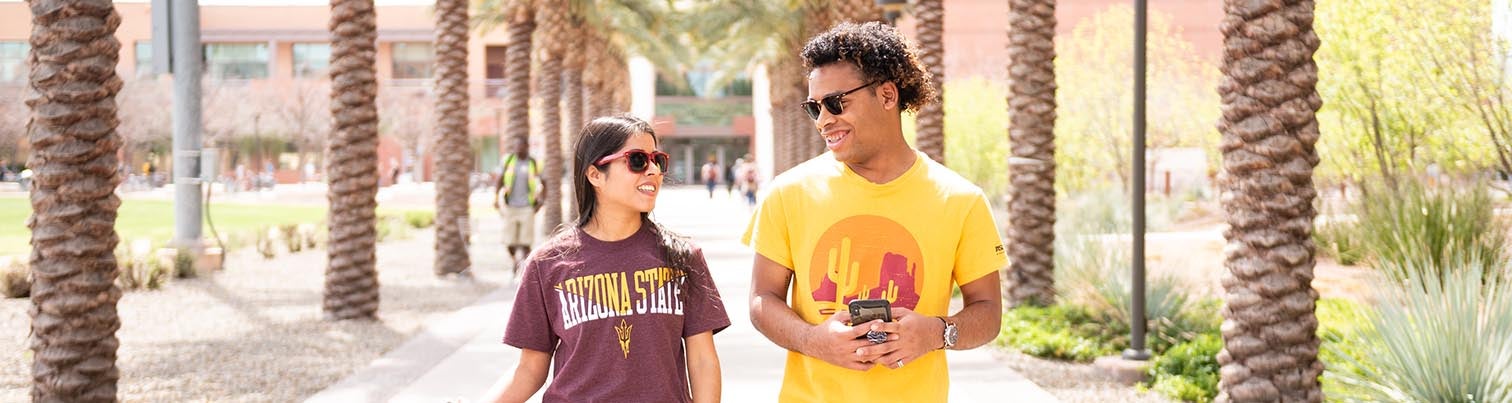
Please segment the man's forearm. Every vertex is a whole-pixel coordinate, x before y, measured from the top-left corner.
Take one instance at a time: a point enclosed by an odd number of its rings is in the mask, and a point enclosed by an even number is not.
[[[962,310],[946,319],[957,324],[958,339],[953,349],[958,350],[964,350],[979,347],[993,341],[1000,333],[1002,315],[1000,302],[986,301],[975,301],[965,304]]]
[[[805,354],[807,347],[806,336],[812,326],[796,314],[782,299],[770,294],[758,294],[752,297],[751,306],[751,320],[754,327],[774,343],[788,350]]]

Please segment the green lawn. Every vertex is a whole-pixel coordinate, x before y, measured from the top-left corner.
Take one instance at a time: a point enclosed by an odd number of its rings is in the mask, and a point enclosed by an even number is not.
[[[232,236],[248,237],[261,227],[291,224],[323,222],[326,218],[326,206],[263,203],[257,204],[213,203],[210,209],[215,227],[223,239]],[[173,233],[173,221],[172,202],[168,200],[123,200],[118,214],[116,228],[123,244],[139,239],[150,239],[158,246],[171,240]],[[0,196],[0,256],[23,255],[29,252],[30,232],[25,223],[31,212],[29,199],[25,197]],[[401,216],[408,211],[434,211],[430,209],[398,208],[379,207],[377,213],[381,216]],[[475,217],[498,213],[488,206],[480,206],[475,204],[470,207],[470,215]],[[211,234],[208,224],[202,230],[207,239]]]
[[[229,233],[251,231],[263,226],[300,223],[314,223],[323,221],[327,215],[324,206],[296,205],[214,203],[210,207],[214,224],[223,237]],[[173,234],[173,221],[172,202],[165,200],[124,200],[118,213],[116,228],[123,242],[144,238],[151,239],[158,244],[164,243],[171,239]],[[29,251],[30,231],[24,224],[31,212],[29,199],[16,197],[0,197],[0,235],[0,256],[24,254]],[[209,235],[208,225],[204,230],[205,236]]]

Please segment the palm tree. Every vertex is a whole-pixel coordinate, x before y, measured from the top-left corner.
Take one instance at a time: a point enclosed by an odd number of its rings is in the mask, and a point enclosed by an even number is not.
[[[1222,203],[1230,229],[1224,233],[1228,243],[1225,261],[1228,273],[1222,281],[1227,295],[1222,311],[1224,347],[1217,357],[1221,367],[1220,400],[1247,402],[1270,401],[1322,401],[1319,379],[1324,367],[1317,357],[1319,345],[1315,304],[1319,294],[1312,288],[1315,246],[1311,240],[1315,212],[1313,202],[1316,195],[1311,173],[1320,159],[1314,146],[1320,135],[1315,114],[1322,102],[1316,91],[1317,71],[1313,56],[1320,43],[1312,28],[1314,1],[1287,0],[1274,2],[1227,1],[1225,5],[1223,79],[1220,89],[1224,114],[1218,125],[1223,139]]]
[[[914,7],[914,13],[917,18],[917,30],[921,61],[932,76],[932,82],[936,85],[941,102],[925,103],[916,114],[916,144],[920,150],[939,163],[945,163],[944,126],[944,85],[945,77],[944,66],[943,25],[944,10],[942,0],[917,0]]]
[[[565,0],[537,0],[537,36],[544,38],[537,49],[538,73],[534,94],[539,98],[541,118],[538,130],[540,136],[544,139],[545,151],[542,174],[553,189],[545,193],[543,218],[545,227],[549,230],[557,228],[562,222],[562,192],[556,190],[562,189],[563,169],[561,110],[559,106],[562,98],[564,40],[568,31],[568,5]]]
[[[580,51],[566,52],[563,64],[562,79],[562,122],[565,132],[564,149],[561,154],[564,161],[572,161],[573,150],[584,122],[584,71],[585,55]],[[569,25],[566,30],[567,43],[583,43],[585,37],[581,25],[584,21],[575,13],[569,16]],[[562,200],[575,200],[568,170],[564,169],[561,177],[553,178],[563,185],[559,193]],[[571,223],[576,221],[576,209],[563,209],[562,218],[563,222]]]
[[[379,301],[379,288],[375,262],[376,225],[375,218],[377,179],[377,128],[375,56],[376,24],[373,0],[333,0],[331,13],[332,51],[331,59],[333,140],[329,142],[329,243],[323,311],[329,319],[375,319]]]
[[[114,35],[121,21],[110,2],[76,1],[30,2],[34,26],[30,39],[30,94],[25,101],[32,111],[28,129],[31,145],[30,165],[36,173],[31,191],[32,214],[27,223],[31,231],[32,307],[31,347],[34,353],[32,401],[115,401],[119,371],[115,363],[119,342],[115,335],[121,323],[116,308],[122,292],[115,285],[118,267],[113,253],[118,241],[114,226],[120,201],[113,191],[119,183],[117,153],[123,140],[115,129],[119,123],[115,98],[123,84],[115,72],[120,46]]]
[[[439,275],[467,273],[470,267],[467,227],[469,214],[470,176],[473,166],[468,130],[469,102],[467,88],[468,0],[436,0],[434,13],[436,20],[435,34],[436,98],[436,148],[438,177],[436,187],[437,220],[435,239],[434,272]]]
[[[534,0],[507,0],[507,4],[500,9],[508,29],[508,43],[505,53],[505,91],[507,95],[503,104],[506,111],[505,134],[508,152],[529,153],[530,124],[529,113],[531,55],[533,48],[532,35],[535,29]]]
[[[1054,169],[1054,123],[1056,114],[1054,60],[1055,0],[1010,0],[1008,44],[1010,89],[1008,97],[1010,127],[1009,136],[1014,162],[1010,164],[1009,249],[1011,264],[1004,273],[1003,294],[1008,305],[1036,304],[1047,305],[1054,302],[1053,265],[1053,248],[1055,212]]]

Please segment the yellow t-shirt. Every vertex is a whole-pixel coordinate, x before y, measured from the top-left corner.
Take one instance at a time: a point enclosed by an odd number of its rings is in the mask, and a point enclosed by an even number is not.
[[[789,303],[800,317],[812,324],[817,324],[856,298],[887,298],[894,307],[905,307],[927,316],[947,316],[953,284],[965,284],[996,272],[1007,264],[1004,249],[982,189],[919,152],[915,163],[901,176],[885,184],[872,184],[826,153],[777,176],[742,239],[761,255],[794,271]],[[862,373],[789,351],[780,402],[883,402],[946,402],[948,389],[948,373],[944,352],[936,350],[899,369],[876,366]]]

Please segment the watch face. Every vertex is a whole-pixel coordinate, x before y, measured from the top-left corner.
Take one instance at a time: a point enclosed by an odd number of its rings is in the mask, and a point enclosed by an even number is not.
[[[947,347],[955,344],[958,338],[958,331],[954,324],[947,324],[945,331],[945,339]]]

